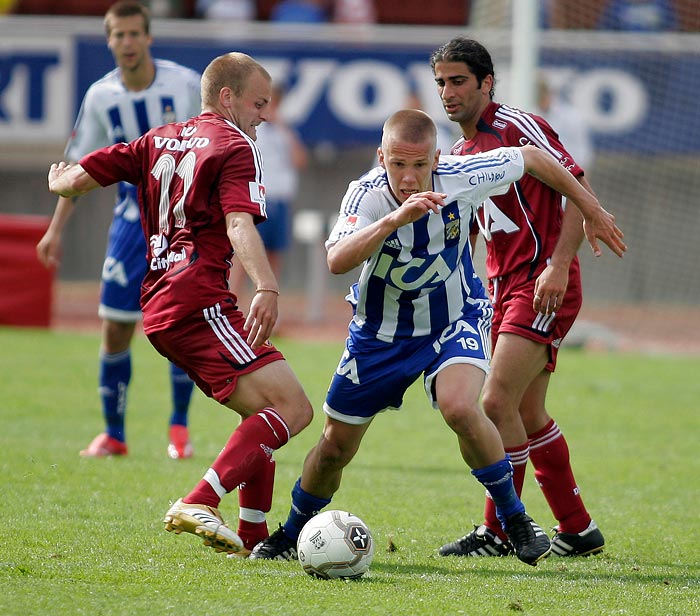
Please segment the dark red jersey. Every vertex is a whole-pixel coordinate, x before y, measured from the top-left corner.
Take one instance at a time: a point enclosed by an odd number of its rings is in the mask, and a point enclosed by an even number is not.
[[[506,194],[489,198],[478,212],[478,218],[487,246],[486,271],[489,278],[507,275],[523,267],[527,267],[530,277],[539,274],[552,254],[561,230],[563,212],[561,195],[527,173],[519,180],[515,182]],[[452,154],[471,154],[505,146],[522,146],[531,144],[551,153],[559,162],[575,176],[583,175],[583,171],[576,163],[560,142],[557,134],[543,118],[492,101],[484,111],[477,125],[478,132],[472,140],[460,139],[453,148]]]
[[[251,213],[258,222],[265,219],[265,198],[260,154],[253,141],[233,124],[217,114],[205,113],[184,122],[169,124],[153,129],[129,144],[123,143],[99,150],[83,158],[79,163],[102,187],[122,180],[139,186],[142,225],[149,245],[147,256],[149,267],[142,286],[141,303],[145,333],[163,330],[176,321],[233,296],[227,287],[232,249],[226,231],[225,214],[236,211]]]

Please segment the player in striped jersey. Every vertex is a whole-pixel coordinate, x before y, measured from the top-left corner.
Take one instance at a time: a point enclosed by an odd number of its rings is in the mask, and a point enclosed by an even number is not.
[[[311,421],[313,411],[303,389],[280,352],[267,340],[277,320],[279,288],[255,225],[266,219],[262,161],[255,143],[257,125],[267,120],[271,91],[270,74],[246,54],[233,53],[214,58],[202,75],[203,113],[186,121],[156,127],[131,143],[117,144],[86,155],[77,165],[53,164],[49,173],[49,189],[68,198],[122,180],[138,186],[142,227],[149,240],[141,300],[146,334],[156,350],[188,372],[205,394],[237,412],[243,419],[201,481],[183,498],[177,500],[164,516],[165,529],[176,533],[187,532],[203,537],[205,545],[233,554],[245,554],[268,533],[265,515],[271,506],[275,465],[272,454]],[[256,288],[247,319],[237,307],[237,297],[227,287],[233,249]],[[238,533],[228,528],[217,508],[224,495],[237,489],[240,507]]]
[[[553,552],[565,556],[586,555],[603,550],[604,537],[585,508],[571,468],[567,443],[555,421],[546,413],[545,402],[550,375],[554,371],[559,345],[574,321],[583,300],[577,251],[583,238],[581,215],[575,207],[563,208],[561,193],[532,176],[525,176],[504,193],[487,199],[478,220],[487,248],[486,269],[490,296],[494,304],[492,368],[483,390],[483,408],[496,425],[514,465],[516,491],[521,492],[528,458],[532,460],[537,480],[559,525],[553,541]],[[490,53],[476,41],[457,37],[435,51],[431,59],[436,84],[448,117],[459,124],[463,135],[451,152],[458,154],[473,154],[499,147],[530,144],[548,153],[589,192],[593,192],[583,173],[545,119],[493,101],[494,71]],[[484,523],[459,540],[443,547],[441,553],[473,556],[506,554],[510,550],[492,501],[487,498]],[[605,242],[620,257],[626,249],[620,236]]]
[[[65,151],[65,158],[75,161],[98,148],[135,139],[151,128],[168,122],[184,120],[200,112],[200,75],[194,71],[173,62],[151,58],[150,16],[147,9],[138,2],[119,2],[109,9],[104,19],[108,45],[113,54],[117,67],[93,84],[85,94],[74,129]],[[141,318],[139,300],[141,283],[146,272],[146,244],[140,224],[136,188],[128,183],[120,182],[102,272],[101,296],[98,313],[103,322],[100,356],[99,391],[107,430],[97,436],[80,455],[91,457],[127,454],[125,419],[128,388],[132,374],[130,346],[136,324]],[[183,371],[171,363],[170,372],[173,409],[170,418],[168,454],[173,459],[190,458],[193,452],[188,431],[188,413],[193,383]],[[37,246],[39,258],[48,266],[58,265],[62,231],[73,209],[73,200],[59,198],[58,207],[47,232]]]
[[[296,540],[307,519],[329,504],[340,483],[343,469],[353,458],[370,423],[382,410],[400,409],[406,389],[422,375],[427,396],[457,436],[463,459],[497,504],[498,515],[519,558],[532,566],[548,555],[551,542],[526,512],[512,485],[512,468],[494,424],[484,415],[478,400],[489,366],[491,309],[480,280],[473,271],[469,235],[475,213],[486,197],[504,193],[526,173],[534,174],[568,195],[585,211],[592,235],[607,239],[617,231],[611,216],[550,155],[530,146],[523,148],[505,148],[471,157],[438,156],[436,126],[428,115],[412,108],[395,113],[385,123],[379,159],[381,165],[350,185],[341,204],[339,218],[326,244],[330,271],[339,275],[362,265],[360,276],[349,297],[354,309],[345,350],[335,373],[324,406],[326,421],[320,441],[307,456],[301,477],[292,490],[292,506],[286,524],[255,548],[250,558],[292,558]]]

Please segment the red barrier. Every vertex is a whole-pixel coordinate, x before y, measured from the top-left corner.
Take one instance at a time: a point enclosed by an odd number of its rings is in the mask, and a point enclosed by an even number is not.
[[[37,259],[35,246],[47,229],[49,222],[49,217],[40,216],[0,214],[0,324],[41,327],[49,327],[51,318],[54,273],[46,269]]]

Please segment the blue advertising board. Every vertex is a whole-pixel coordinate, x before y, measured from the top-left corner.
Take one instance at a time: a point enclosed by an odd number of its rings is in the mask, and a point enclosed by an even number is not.
[[[190,38],[178,35],[167,38],[159,37],[153,47],[154,56],[171,59],[200,71],[216,56],[236,49],[250,54],[267,67],[274,79],[288,86],[282,110],[288,122],[295,126],[309,146],[328,143],[340,148],[377,144],[385,117],[403,106],[410,93],[417,94],[428,114],[453,130],[442,109],[428,63],[434,46],[417,42],[404,44],[348,41],[303,43],[293,40],[246,40],[234,45],[220,39]],[[606,46],[609,50],[594,48],[542,48],[539,61],[544,71],[555,77],[562,90],[590,125],[597,150],[637,155],[697,153],[700,149],[700,123],[696,109],[700,94],[700,52],[677,45],[671,50],[638,46],[634,48]],[[79,105],[88,86],[113,68],[113,60],[103,37],[77,33],[48,37],[17,36],[0,50],[0,139],[5,142],[64,142],[78,111]],[[508,62],[496,55],[497,100],[508,103]]]
[[[285,114],[309,144],[329,142],[341,147],[378,143],[383,122],[389,114],[400,107],[410,92],[418,92],[428,112],[437,120],[448,124],[440,105],[429,64],[432,47],[410,47],[316,44],[312,46],[282,41],[277,43],[243,43],[235,48],[255,57],[269,69],[275,79],[285,83],[288,89]],[[631,51],[600,52],[596,51],[548,52],[545,48],[540,57],[544,70],[566,76],[562,90],[587,119],[593,131],[596,149],[644,154],[696,152],[700,149],[696,107],[700,89],[700,58],[695,54],[661,54],[657,52]],[[89,84],[113,67],[113,60],[102,39],[82,37],[77,40],[76,64],[77,68],[76,101],[80,101]],[[162,40],[152,48],[154,55],[176,61],[200,71],[216,56],[233,50],[220,42],[206,43]],[[673,87],[673,83],[684,83],[683,94]]]

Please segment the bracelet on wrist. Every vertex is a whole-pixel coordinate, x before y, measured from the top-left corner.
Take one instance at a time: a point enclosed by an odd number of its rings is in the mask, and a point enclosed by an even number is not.
[[[279,291],[275,289],[269,288],[260,288],[256,289],[255,294],[263,292],[268,292],[273,293],[279,296]]]

